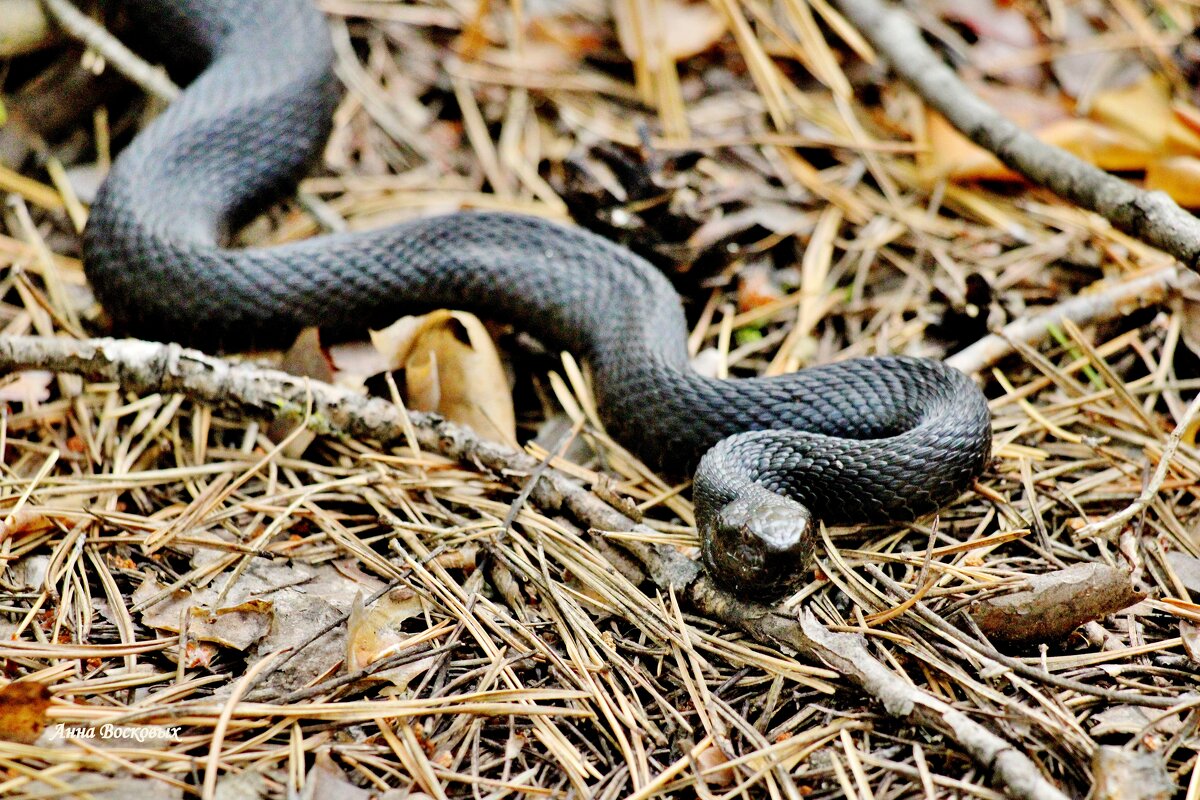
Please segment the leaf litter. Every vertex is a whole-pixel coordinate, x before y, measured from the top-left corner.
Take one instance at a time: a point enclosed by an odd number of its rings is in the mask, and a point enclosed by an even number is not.
[[[478,388],[490,396],[511,374],[517,434],[530,448],[646,522],[655,533],[585,536],[566,519],[539,509],[488,472],[427,452],[262,426],[170,394],[131,395],[116,385],[29,373],[8,378],[0,427],[5,679],[0,715],[0,795],[30,797],[86,791],[93,796],[447,796],[998,797],[999,787],[943,733],[897,722],[832,671],[690,613],[618,555],[623,539],[695,551],[689,495],[641,466],[598,428],[585,369],[513,331],[501,332],[507,364]],[[423,5],[326,0],[347,92],[322,171],[239,236],[262,245],[338,229],[363,230],[439,209],[500,208],[575,220],[635,249],[669,273],[689,301],[690,350],[713,375],[754,375],[883,351],[946,357],[992,331],[1076,294],[1164,267],[1165,257],[1040,191],[968,170],[913,93],[862,66],[871,50],[831,5],[815,0],[705,4],[622,0],[614,12],[591,0],[519,9],[449,1]],[[880,663],[1024,749],[1069,794],[1138,798],[1200,792],[1196,702],[1200,584],[1195,430],[1168,448],[1200,384],[1194,301],[1138,299],[1093,325],[1061,329],[980,369],[993,402],[996,459],[977,487],[936,517],[912,524],[827,530],[810,581],[783,608],[809,608],[829,630],[861,632]],[[1192,6],[1167,1],[1152,15],[1127,2],[981,4],[930,9],[921,20],[962,69],[989,78],[989,101],[1013,111],[1048,102],[1058,143],[1191,202],[1196,58]],[[0,219],[0,324],[7,335],[103,329],[80,268],[71,175],[92,175],[141,122],[140,94],[75,43],[46,39],[37,52],[4,62],[0,184],[10,196]],[[1083,532],[1139,500],[1167,452],[1170,460],[1144,508],[1115,530]],[[318,341],[295,352],[304,374],[327,367]],[[177,731],[165,742],[120,738],[123,731]],[[1010,615],[997,628],[980,617],[987,607]]]

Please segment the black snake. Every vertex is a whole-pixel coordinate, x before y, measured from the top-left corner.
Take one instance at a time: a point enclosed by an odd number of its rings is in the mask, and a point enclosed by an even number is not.
[[[195,76],[181,96],[120,154],[94,202],[84,238],[86,270],[95,290],[119,326],[143,336],[208,347],[285,341],[310,324],[345,332],[386,324],[403,314],[450,306],[513,323],[551,345],[585,356],[592,370],[604,424],[614,437],[648,462],[675,474],[695,468],[694,495],[705,563],[714,578],[738,592],[759,597],[778,594],[802,577],[812,546],[814,520],[854,522],[912,518],[952,501],[984,468],[990,453],[990,415],[983,395],[968,377],[935,361],[901,357],[867,358],[819,366],[781,377],[721,380],[700,376],[688,365],[685,316],[670,283],[645,260],[589,232],[530,217],[504,213],[462,213],[425,218],[370,232],[330,235],[270,248],[231,249],[227,238],[248,218],[292,188],[323,147],[340,95],[329,31],[309,0],[127,0],[119,4],[179,68]]]

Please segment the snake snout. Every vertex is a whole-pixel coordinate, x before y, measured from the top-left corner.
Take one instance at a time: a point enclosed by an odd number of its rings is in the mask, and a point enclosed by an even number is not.
[[[719,509],[715,517],[700,527],[704,559],[711,575],[719,583],[740,594],[766,599],[777,598],[798,584],[806,569],[812,553],[815,522],[809,510],[801,503],[770,491],[753,483],[734,499]]]

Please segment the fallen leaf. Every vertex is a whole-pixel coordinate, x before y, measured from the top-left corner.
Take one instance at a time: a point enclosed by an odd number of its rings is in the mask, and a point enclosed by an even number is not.
[[[218,779],[214,796],[214,800],[256,800],[265,796],[268,790],[268,780],[260,768],[253,768],[240,771],[222,773]]]
[[[47,685],[34,681],[13,682],[0,689],[0,739],[23,744],[32,744],[38,739],[45,727],[46,721],[45,713],[50,703],[51,693]]]
[[[1149,730],[1156,730],[1162,733],[1174,733],[1182,729],[1183,721],[1177,714],[1164,715],[1161,711],[1126,705],[1107,707],[1091,716],[1089,733],[1094,739],[1117,733],[1133,735]]]
[[[1089,18],[1083,4],[1062,4],[1060,18],[1064,31],[1062,42],[1065,46],[1050,62],[1051,69],[1058,83],[1069,97],[1080,98],[1106,88],[1120,88],[1140,79],[1149,72],[1134,54],[1122,52],[1109,52],[1090,49],[1083,45],[1096,37],[1098,32]],[[1104,85],[1097,85],[1097,76],[1104,76]]]
[[[1186,589],[1195,596],[1200,596],[1200,559],[1180,551],[1172,550],[1166,552],[1166,561],[1170,568]]]
[[[1089,116],[1114,128],[1131,133],[1146,142],[1155,154],[1200,154],[1200,135],[1183,120],[1178,110],[1184,105],[1173,103],[1170,84],[1164,76],[1150,74],[1132,85],[1097,93],[1092,102]]]
[[[50,385],[54,377],[53,372],[38,370],[23,370],[8,375],[0,386],[0,402],[10,402],[28,404],[41,403],[50,399]]]
[[[1057,121],[1037,131],[1038,138],[1048,144],[1057,146],[1102,169],[1112,171],[1143,171],[1154,157],[1154,152],[1146,142],[1128,132],[1116,129],[1091,119],[1072,118]]]
[[[1037,67],[1023,64],[1000,69],[1004,63],[1029,50],[1037,44],[1037,33],[1027,17],[1010,4],[993,0],[943,0],[934,6],[939,16],[957,23],[970,30],[973,39],[970,49],[970,57],[975,66],[985,72],[995,72],[1011,83],[1036,86],[1041,80],[1041,71]]]
[[[1166,800],[1174,795],[1176,787],[1166,767],[1161,754],[1152,752],[1137,752],[1114,746],[1100,746],[1094,753],[1092,759],[1092,793],[1088,796],[1093,800]]]
[[[660,0],[656,3],[645,0],[619,0],[613,5],[618,40],[625,55],[632,61],[644,61],[650,69],[659,67],[662,57],[676,62],[707,51],[725,35],[728,23],[726,17],[709,2],[690,2],[686,0]],[[657,41],[647,42],[645,59],[642,55],[642,37],[638,33],[657,35]]]
[[[1164,191],[1181,206],[1192,208],[1200,207],[1200,158],[1193,156],[1172,156],[1154,160],[1147,166],[1145,178],[1145,187],[1150,190]]]
[[[922,174],[927,181],[934,182],[943,178],[960,181],[969,180],[996,180],[1015,181],[1021,179],[988,151],[976,145],[955,129],[942,115],[931,109],[926,110],[926,135],[929,145],[920,160]],[[986,84],[976,84],[971,87],[986,103],[1003,110],[1008,118],[1023,129],[1036,133],[1054,123],[1070,118],[1070,112],[1061,97],[1045,95],[1017,87],[998,87]]]
[[[515,416],[507,376],[493,341],[478,318],[465,312],[438,310],[420,317],[406,317],[384,330],[371,332],[372,341],[388,361],[390,369],[404,368],[406,402],[412,409],[437,413],[449,420],[469,427],[486,439],[509,444],[516,444]]]
[[[360,599],[356,600],[347,624],[347,643],[346,666],[352,672],[360,670],[378,661],[401,651],[407,646],[413,635],[403,630],[403,622],[421,613],[421,603],[419,597],[407,587],[399,587],[379,598],[368,607],[364,608]],[[425,673],[434,663],[436,657],[430,656],[408,664],[374,673],[370,679],[389,681],[402,691],[414,677]]]
[[[1179,624],[1180,633],[1184,649],[1189,658],[1196,664],[1200,666],[1200,626],[1187,620],[1181,620]]]
[[[143,612],[142,619],[145,624],[156,629],[179,633],[183,614],[188,614],[186,633],[189,642],[207,642],[239,650],[244,650],[267,634],[271,626],[271,603],[264,601],[234,603],[216,608],[210,606],[219,598],[219,588],[207,587],[194,592],[179,591],[152,605]],[[154,579],[148,579],[138,586],[131,600],[136,605],[160,593],[165,588]]]
[[[350,781],[346,774],[333,760],[328,749],[321,749],[316,754],[313,766],[306,775],[304,787],[299,800],[369,800],[372,796],[371,792],[356,785]]]

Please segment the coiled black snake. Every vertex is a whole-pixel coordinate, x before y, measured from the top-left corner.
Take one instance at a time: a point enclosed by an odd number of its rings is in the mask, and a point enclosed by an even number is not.
[[[520,326],[550,345],[584,355],[592,369],[603,421],[612,435],[648,462],[676,474],[695,467],[694,495],[705,563],[715,578],[736,591],[755,596],[777,595],[801,577],[812,548],[814,519],[850,522],[913,518],[951,501],[982,471],[990,453],[990,415],[983,395],[966,376],[935,361],[900,357],[867,358],[822,366],[775,378],[717,380],[697,375],[688,364],[685,316],[670,283],[645,260],[593,234],[530,217],[499,213],[461,213],[422,219],[371,232],[323,236],[274,248],[229,249],[224,244],[241,222],[292,187],[325,143],[339,96],[329,32],[309,0],[128,0],[121,3],[135,22],[186,68],[199,73],[180,97],[121,153],[94,203],[85,234],[85,265],[94,289],[120,327],[143,336],[208,347],[285,341],[305,325],[347,331],[388,323],[400,315],[440,307],[467,309]]]

